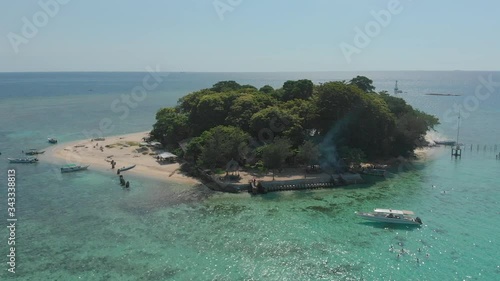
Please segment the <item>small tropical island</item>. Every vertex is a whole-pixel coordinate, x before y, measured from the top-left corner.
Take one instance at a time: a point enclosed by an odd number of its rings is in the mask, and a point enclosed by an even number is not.
[[[282,175],[281,180],[298,183],[313,179],[320,183],[327,181],[338,183],[347,180],[342,175],[361,167],[363,163],[386,163],[398,157],[413,158],[415,149],[429,145],[423,137],[439,123],[436,117],[415,109],[400,98],[389,95],[386,91],[376,92],[372,80],[363,76],[358,76],[349,81],[339,81],[316,84],[309,80],[286,81],[279,90],[267,85],[259,89],[251,85],[241,85],[234,81],[221,81],[209,88],[193,92],[181,98],[176,106],[158,110],[149,141],[159,141],[163,146],[183,160],[181,169],[185,174],[217,183],[215,189],[226,191],[237,191],[242,188],[262,188],[261,178],[272,172],[272,180],[289,170],[287,176]]]

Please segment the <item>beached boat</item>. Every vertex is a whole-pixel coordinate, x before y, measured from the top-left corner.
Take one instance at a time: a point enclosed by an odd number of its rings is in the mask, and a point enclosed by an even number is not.
[[[35,149],[30,149],[29,151],[25,151],[25,154],[28,155],[35,155],[42,154],[46,151],[39,151]]]
[[[37,163],[38,161],[38,159],[34,157],[29,157],[25,158],[8,158],[9,162],[12,163]]]
[[[390,223],[403,224],[416,225],[420,225],[423,223],[419,217],[413,217],[414,213],[412,211],[404,210],[385,209],[381,209],[377,208],[372,212],[364,213],[366,212],[357,212],[357,215],[365,219],[378,222]]]
[[[62,173],[69,172],[73,172],[78,171],[85,170],[90,166],[88,165],[85,166],[73,164],[68,164],[60,168]]]
[[[54,144],[56,144],[58,142],[57,139],[53,138],[48,138],[48,142]]]
[[[136,165],[130,165],[132,166],[123,167],[118,169],[117,171],[120,172],[126,171],[134,168]]]

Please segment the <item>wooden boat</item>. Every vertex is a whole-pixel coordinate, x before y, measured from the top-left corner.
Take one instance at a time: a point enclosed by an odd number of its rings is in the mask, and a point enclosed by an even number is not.
[[[423,223],[419,217],[411,217],[415,214],[411,211],[405,210],[383,209],[376,208],[378,209],[374,209],[374,212],[364,213],[366,212],[357,212],[357,215],[365,219],[377,222],[393,223],[398,224],[420,225]]]
[[[135,164],[130,166],[120,168],[116,171],[121,172],[126,171],[134,168],[136,166]]]
[[[42,154],[46,151],[39,151],[35,149],[30,149],[30,150],[25,152],[26,155],[35,155]]]
[[[29,157],[25,158],[8,158],[9,162],[12,163],[37,163],[38,161],[38,159],[34,157]]]
[[[62,167],[61,166],[61,171],[62,173],[69,172],[73,172],[78,171],[85,170],[90,166],[88,165],[85,166],[73,164],[69,164]]]
[[[57,139],[53,138],[48,138],[48,142],[54,144],[56,144],[58,142]]]

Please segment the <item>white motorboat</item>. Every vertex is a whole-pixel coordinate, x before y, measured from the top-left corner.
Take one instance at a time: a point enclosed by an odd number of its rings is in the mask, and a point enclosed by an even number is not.
[[[62,167],[61,166],[61,171],[62,173],[69,172],[73,172],[83,170],[85,170],[90,166],[88,165],[85,166],[73,164],[69,164]]]
[[[371,212],[366,213],[364,212],[357,212],[357,215],[365,219],[378,222],[415,225],[420,225],[423,223],[419,217],[414,217],[414,212],[406,210],[382,209],[378,208]]]

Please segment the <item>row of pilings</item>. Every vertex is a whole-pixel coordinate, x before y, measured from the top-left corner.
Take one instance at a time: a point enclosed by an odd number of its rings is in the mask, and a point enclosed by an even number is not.
[[[467,151],[472,152],[480,153],[481,152],[486,153],[491,152],[495,153],[495,155],[497,159],[500,157],[500,153],[497,154],[497,152],[500,147],[500,145],[495,144],[493,145],[470,144],[460,144],[462,145],[452,146],[451,151],[451,156],[456,158],[460,158],[462,155],[462,153],[466,153]]]
[[[489,144],[491,145],[485,144],[462,144],[458,146],[465,152],[465,151],[476,152],[496,152],[500,150],[500,145],[498,144]],[[451,146],[454,148],[457,146],[455,145]]]
[[[358,174],[339,174],[330,176],[330,178],[326,177],[313,179],[301,179],[281,181],[250,181],[250,186],[248,190],[250,193],[254,194],[283,191],[300,190],[316,189],[331,188],[353,184],[363,183],[364,181],[362,177]]]

